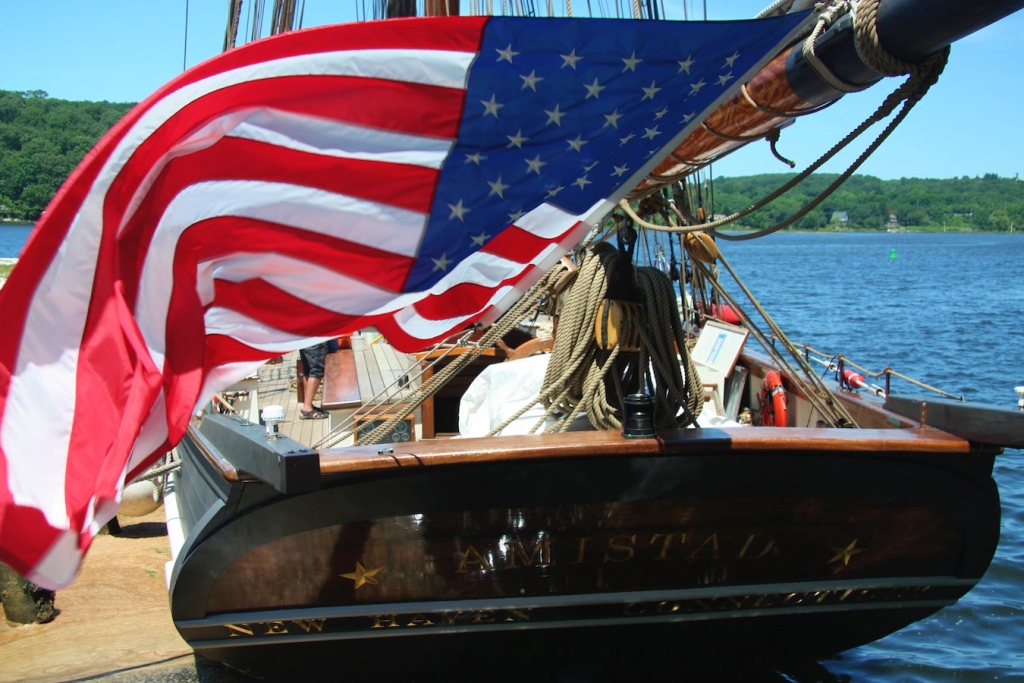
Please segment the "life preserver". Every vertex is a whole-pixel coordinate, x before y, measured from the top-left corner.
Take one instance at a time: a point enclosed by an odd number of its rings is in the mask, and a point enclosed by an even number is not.
[[[862,375],[851,370],[848,369],[843,371],[843,378],[846,385],[852,389],[857,389],[868,386],[867,385]]]
[[[769,370],[762,381],[760,395],[760,422],[762,426],[784,427],[788,425],[788,407],[786,393],[782,383],[781,377],[777,371]]]

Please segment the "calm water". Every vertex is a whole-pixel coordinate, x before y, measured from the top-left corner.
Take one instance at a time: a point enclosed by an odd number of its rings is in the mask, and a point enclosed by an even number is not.
[[[887,366],[972,401],[1016,407],[1015,386],[1024,385],[1024,279],[1020,270],[1024,260],[1024,235],[918,234],[779,234],[753,241],[721,243],[724,256],[792,340],[844,356],[876,372]],[[1024,451],[1008,451],[997,458],[995,472],[1003,507],[1001,537],[997,554],[981,583],[956,605],[887,638],[823,663],[816,672],[784,672],[789,680],[899,681],[906,682],[1024,680]],[[912,387],[894,379],[893,392],[912,393]]]
[[[31,231],[34,226],[30,224],[0,223],[0,258],[17,258]]]
[[[1016,401],[1013,386],[1024,385],[1024,334],[1024,280],[1019,271],[1024,261],[1024,235],[910,234],[779,234],[753,241],[721,244],[725,256],[792,340],[846,357],[877,372],[886,366],[973,401],[1013,407]],[[883,640],[813,666],[770,674],[772,680],[813,681],[893,681],[908,682],[1024,680],[1024,451],[1008,451],[997,459],[995,474],[1001,493],[1003,509],[1001,541],[994,561],[980,584],[956,605]],[[32,226],[0,225],[0,257],[16,257]],[[912,393],[909,386],[894,382],[893,392]]]

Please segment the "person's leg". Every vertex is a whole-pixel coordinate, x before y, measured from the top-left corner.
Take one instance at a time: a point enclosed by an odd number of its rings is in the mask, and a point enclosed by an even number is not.
[[[326,416],[321,409],[313,407],[313,400],[324,376],[324,370],[327,347],[326,342],[300,350],[300,355],[303,365],[303,403],[301,409],[301,418],[308,419]]]
[[[323,379],[319,377],[307,377],[303,377],[304,387],[304,400],[302,410],[307,413],[314,410],[313,399]]]

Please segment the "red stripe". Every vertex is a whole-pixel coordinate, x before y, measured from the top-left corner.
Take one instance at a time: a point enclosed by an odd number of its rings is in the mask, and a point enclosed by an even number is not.
[[[42,512],[34,508],[11,505],[7,505],[6,496],[0,496],[3,503],[0,507],[0,539],[4,539],[2,559],[21,575],[27,575],[42,558],[62,532],[50,526]],[[3,459],[0,457],[0,474],[5,474],[2,470]]]
[[[146,352],[131,312],[124,303],[121,288],[112,276],[112,237],[106,233],[103,240],[87,325],[87,333],[80,347],[75,388],[76,404],[68,451],[65,498],[72,529],[82,528],[92,495],[112,499],[124,465],[133,447],[139,425],[143,423],[159,389],[160,378]]]
[[[155,229],[168,204],[187,186],[200,180],[250,180],[300,184],[425,214],[429,210],[438,173],[435,169],[309,154],[243,139],[225,138],[212,147],[169,162],[122,232],[119,242],[120,253],[128,255],[146,254]],[[231,219],[258,228],[232,234],[231,241],[220,236],[230,223],[220,220],[202,222],[211,232],[206,240],[194,235],[190,236],[191,244],[219,241],[236,251],[239,247],[295,254],[298,258],[309,258],[325,249],[315,260],[347,266],[344,271],[395,291],[402,284],[391,279],[396,271],[390,262],[381,267],[381,262],[391,258],[390,254],[349,242],[329,246],[330,238],[317,237],[321,245],[310,245],[306,253],[290,252],[287,247],[302,232],[279,225],[244,219]],[[127,299],[136,306],[137,284],[144,259],[122,257],[120,278],[125,282]],[[272,235],[273,230],[284,230],[288,242],[282,246]]]
[[[194,67],[156,93],[160,96],[193,82],[233,69],[287,57],[344,50],[393,49],[419,49],[476,52],[482,39],[482,34],[489,17],[436,17],[432,18],[399,19],[328,26],[289,32],[238,47]]]
[[[334,311],[323,308],[315,303],[304,300],[261,279],[253,279],[240,282],[218,280],[215,284],[217,305],[239,312],[261,323],[264,327],[288,331],[297,337],[328,336],[345,332],[349,321],[357,316],[343,316]]]
[[[559,241],[571,230],[573,225],[564,233],[553,240],[539,237],[512,224],[492,238],[481,251],[496,256],[520,263],[526,263],[550,245],[552,241]]]
[[[175,283],[191,269],[194,278],[194,265],[199,262],[212,260],[240,252],[255,252],[288,256],[299,260],[314,261],[320,266],[398,293],[402,284],[413,264],[413,259],[377,249],[370,245],[329,238],[309,231],[273,223],[238,217],[220,217],[194,224],[179,239],[175,261]]]

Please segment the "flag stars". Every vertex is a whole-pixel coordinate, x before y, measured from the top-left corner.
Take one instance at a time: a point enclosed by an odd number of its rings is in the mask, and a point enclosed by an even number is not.
[[[696,115],[696,112],[691,112],[691,113],[684,115],[683,119],[679,122],[685,124],[686,124],[690,122]]]
[[[511,186],[507,184],[503,184],[501,176],[499,176],[496,181],[487,181],[491,188],[491,190],[488,195],[489,196],[497,195],[500,198],[504,199],[503,192]]]
[[[645,134],[641,137],[653,140],[657,136],[661,134],[661,132],[656,125],[654,128],[645,128]]]
[[[496,49],[496,53],[497,51],[499,56],[496,61],[506,61],[511,64],[513,60],[513,57],[517,56],[521,53],[512,51],[512,45],[510,43],[507,48],[503,50]]]
[[[663,109],[654,113],[655,120],[656,119],[660,119],[666,115],[668,113],[669,109],[668,107],[664,107]]]
[[[614,166],[614,170],[611,176],[616,177],[620,177],[630,170],[627,164],[620,166]]]
[[[514,223],[520,219],[525,213],[521,210],[516,211],[516,212],[507,214],[509,218],[510,223]]]
[[[624,146],[630,142],[631,140],[635,135],[634,133],[631,133],[626,136],[622,138],[620,138],[620,146]]]
[[[478,152],[475,152],[471,154],[465,154],[465,163],[473,163],[479,166],[483,160],[484,160],[488,157],[482,155]]]
[[[587,89],[588,93],[585,99],[589,99],[593,97],[598,100],[601,91],[607,87],[599,85],[597,76],[594,81],[591,85],[584,84],[584,87]]]
[[[679,66],[679,70],[676,74],[684,72],[688,74],[690,73],[690,69],[693,63],[692,56],[693,55],[689,55],[684,61],[678,61]]]
[[[645,61],[636,57],[635,51],[634,50],[630,58],[623,58],[622,60],[625,65],[622,72],[630,71],[635,72],[638,64]]]
[[[481,232],[479,235],[471,237],[472,241],[479,247],[481,247],[490,239],[490,235],[485,232]]]
[[[656,87],[656,82],[652,80],[651,86],[642,89],[645,94],[641,101],[644,101],[648,99],[653,99],[656,93],[663,89]]]
[[[587,166],[584,167],[584,173],[588,173],[599,164],[599,161],[596,161],[591,164]]]
[[[556,107],[552,110],[545,110],[545,112],[548,116],[548,120],[545,125],[553,123],[557,126],[561,127],[561,119],[567,112],[560,112],[560,105],[556,104]]]
[[[618,113],[617,107],[612,113],[608,114],[603,114],[606,119],[606,126],[610,126],[614,128],[618,128],[618,120],[623,116]]]
[[[431,258],[434,263],[434,272],[439,271],[446,271],[451,262],[446,256],[446,253],[443,253],[440,258]]]
[[[567,141],[569,148],[577,152],[581,151],[583,145],[588,144],[588,142],[583,140],[581,135],[577,135],[578,136],[574,139]]]
[[[569,55],[560,55],[563,60],[563,64],[561,68],[565,68],[567,66],[576,71],[576,64],[583,57],[576,55],[575,47]]]
[[[521,149],[525,141],[529,140],[529,138],[522,136],[520,128],[514,136],[506,135],[510,142],[507,146],[507,148],[517,147]]]
[[[733,55],[725,59],[725,63],[723,69],[727,68],[731,70],[734,68],[734,62],[740,55],[739,51],[735,51]]]
[[[552,198],[561,192],[564,188],[564,187],[560,185],[559,186],[548,191],[547,198]]]
[[[493,93],[491,98],[489,101],[483,100],[479,101],[484,105],[485,109],[484,116],[493,115],[497,120],[499,109],[506,105],[496,102],[496,97]]]
[[[706,84],[702,78],[700,81],[691,85],[691,89],[689,95],[693,95],[698,93]]]
[[[463,201],[461,197],[457,204],[448,203],[448,207],[452,210],[449,216],[449,220],[456,218],[460,221],[464,222],[466,213],[467,213],[471,210],[463,205]]]
[[[533,172],[539,175],[543,166],[547,165],[547,162],[541,161],[539,153],[534,159],[530,160],[525,160],[528,167],[527,173]]]
[[[544,78],[536,76],[534,69],[528,76],[519,75],[524,82],[521,89],[529,88],[536,93],[536,84],[540,81],[544,80]]]
[[[731,72],[727,74],[723,75],[718,78],[718,82],[717,84],[722,86],[726,85],[728,81],[732,80],[734,78]]]
[[[586,174],[574,180],[573,185],[578,186],[581,191],[585,190],[585,186],[593,182],[588,180]]]

